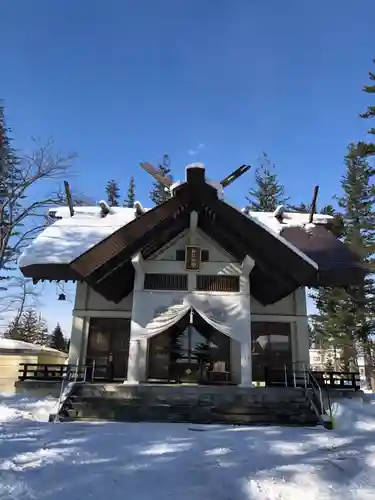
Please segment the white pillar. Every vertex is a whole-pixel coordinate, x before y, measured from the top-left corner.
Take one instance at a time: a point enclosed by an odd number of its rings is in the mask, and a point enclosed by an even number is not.
[[[248,256],[246,256],[242,264],[242,274],[240,278],[240,288],[242,308],[244,315],[244,327],[243,325],[244,336],[241,341],[241,386],[248,387],[252,387],[252,342],[251,331],[250,288],[250,282],[249,275],[255,264],[253,260]]]
[[[87,352],[89,336],[90,318],[89,316],[85,316],[84,319],[83,328],[83,332],[81,344],[80,359],[80,363],[81,367],[86,365]]]
[[[127,376],[127,380],[123,383],[131,383],[133,384],[147,381],[147,339],[141,339],[135,338],[130,335],[129,350],[128,361]],[[134,328],[131,328],[131,333],[133,329],[133,336],[134,334]],[[133,320],[132,325],[133,327]]]
[[[75,365],[79,359],[81,354],[82,343],[84,336],[84,317],[80,317],[73,315],[72,322],[72,328],[71,332],[69,352],[68,359],[69,364]]]
[[[129,348],[128,364],[127,377],[127,383],[139,383],[140,379],[139,369],[140,351],[140,340],[130,339]]]
[[[144,276],[145,272],[143,259],[142,255],[139,253],[132,258],[132,263],[135,269],[135,275],[133,297],[132,315],[130,335],[128,360],[127,379],[124,383],[135,384],[146,380],[147,374],[147,340],[140,340],[137,331],[137,324],[136,311],[140,310],[136,306],[137,302],[142,300],[142,295],[144,283]]]
[[[249,335],[249,340],[246,342],[241,342],[241,386],[250,387],[252,386],[252,370],[251,347],[251,335]]]

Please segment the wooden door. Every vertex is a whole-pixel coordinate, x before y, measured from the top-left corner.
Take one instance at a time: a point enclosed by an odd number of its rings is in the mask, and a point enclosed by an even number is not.
[[[252,343],[252,357],[253,381],[265,381],[265,370],[267,369],[273,372],[273,378],[279,378],[284,381],[284,369],[285,365],[289,369],[292,363],[292,354],[290,332],[291,328],[289,322],[253,322],[251,327]]]
[[[119,379],[123,379],[127,377],[128,360],[129,352],[130,328],[130,319],[120,318],[112,319],[111,338],[111,351],[113,358],[113,377]]]
[[[95,360],[96,369],[95,370],[95,375],[104,378],[110,378],[125,379],[127,375],[128,355],[129,351],[130,329],[130,319],[126,318],[91,318],[90,323],[87,353],[87,364],[91,364]],[[112,367],[109,365],[112,361]]]

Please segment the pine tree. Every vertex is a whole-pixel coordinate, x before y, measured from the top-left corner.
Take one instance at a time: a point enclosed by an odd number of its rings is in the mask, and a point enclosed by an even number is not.
[[[0,104],[0,290],[6,290],[8,286],[10,272],[15,270],[16,261],[19,254],[12,243],[13,239],[18,237],[20,233],[21,223],[13,224],[21,209],[20,201],[25,197],[15,198],[13,194],[19,184],[22,183],[22,174],[20,170],[19,163],[14,150],[11,145],[10,130],[5,124],[4,109]]]
[[[366,157],[375,155],[375,143],[373,142],[368,143],[364,142],[360,142],[357,146],[356,152],[359,156]],[[369,78],[372,84],[363,86],[363,91],[369,94],[375,94],[375,73],[369,71]],[[367,110],[363,113],[359,116],[366,119],[371,118],[375,118],[375,106],[368,106]],[[375,126],[368,131],[369,134],[375,135]],[[373,61],[375,64],[375,59]]]
[[[288,202],[288,198],[285,195],[285,188],[279,181],[275,169],[275,165],[272,164],[267,154],[263,153],[260,165],[255,172],[255,181],[256,187],[249,190],[248,195],[246,199],[248,203],[246,209],[252,211],[257,211],[272,212],[280,205],[284,205]]]
[[[321,342],[341,352],[340,361],[341,367],[348,369],[354,362],[358,354],[364,354],[366,361],[366,372],[368,383],[375,387],[373,371],[374,360],[371,337],[374,332],[375,302],[375,284],[370,271],[361,285],[342,288],[322,287],[314,290],[312,294],[317,308],[318,314],[312,317],[314,337],[320,337]],[[375,187],[373,181],[375,172],[367,161],[359,154],[359,144],[350,144],[345,158],[346,170],[341,182],[343,194],[337,198],[344,224],[339,235],[344,242],[358,255],[362,262],[372,271],[375,267],[374,256],[375,244]]]
[[[166,189],[164,185],[157,181],[153,181],[153,186],[150,192],[150,198],[155,205],[159,205],[164,202],[171,198],[170,190]],[[163,175],[165,177],[172,179],[170,164],[170,160],[169,155],[165,154],[162,162],[159,166],[157,170],[159,174]]]
[[[134,207],[135,199],[135,183],[134,178],[132,175],[129,182],[128,190],[127,195],[126,201],[125,199],[124,203],[124,207],[132,208]]]
[[[114,180],[109,180],[105,188],[106,191],[108,204],[113,207],[117,207],[119,206],[120,194],[120,189],[118,183]]]
[[[326,349],[330,348],[336,351],[340,350],[343,354],[343,364],[348,368],[350,362],[354,360],[356,356],[355,343],[355,324],[353,315],[347,308],[346,302],[348,297],[347,293],[343,288],[333,287],[320,287],[312,290],[311,295],[315,302],[317,313],[310,316],[312,328],[312,333],[315,343],[318,347]]]
[[[24,331],[20,324],[20,320],[17,316],[15,319],[11,321],[11,322],[6,329],[4,333],[4,337],[10,339],[28,342],[27,336]]]
[[[32,309],[27,309],[22,315],[20,322],[20,330],[25,341],[36,344],[42,345],[46,345],[48,342],[48,329],[46,323],[42,317],[42,316]]]
[[[58,322],[50,337],[49,342],[49,347],[63,352],[66,351],[67,344],[64,337],[59,323]]]
[[[372,336],[375,332],[375,281],[373,275],[375,268],[375,186],[374,181],[375,171],[360,153],[358,144],[350,144],[346,158],[346,171],[341,182],[343,194],[338,200],[345,222],[345,230],[343,238],[345,242],[360,258],[369,271],[361,285],[349,287],[344,309],[351,315],[348,331],[353,330],[353,343],[359,345],[365,357],[365,364],[367,380],[375,387],[374,362],[372,348]]]

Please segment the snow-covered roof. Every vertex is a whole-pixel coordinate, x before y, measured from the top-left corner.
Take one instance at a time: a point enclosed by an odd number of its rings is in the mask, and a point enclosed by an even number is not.
[[[68,206],[50,210],[50,214],[56,220],[37,237],[19,258],[19,267],[41,264],[69,264],[93,247],[125,225],[134,220],[136,216],[135,209],[122,207],[111,207],[111,212],[104,217],[101,214],[101,208],[97,206],[74,207],[74,216],[71,218]],[[315,263],[292,245],[286,240],[280,236],[280,232],[287,227],[303,227],[308,228],[309,214],[284,212],[282,222],[276,218],[274,213],[268,212],[247,212],[231,204],[226,202],[265,228],[273,235],[306,259],[316,267]],[[332,217],[326,215],[316,214],[314,218],[314,224],[327,224]]]
[[[44,353],[54,354],[65,355],[65,353],[49,347],[30,343],[22,341],[4,338],[0,337],[0,352],[5,351],[32,351],[39,354]]]
[[[25,250],[19,259],[19,267],[24,267],[37,264],[69,264],[92,247],[96,245],[135,218],[135,212],[134,208],[116,207],[111,207],[111,213],[102,218],[100,207],[74,207],[74,217],[70,216],[68,206],[50,210],[50,214],[57,220],[45,229]]]
[[[276,233],[279,233],[287,227],[301,227],[307,229],[309,228],[309,222],[310,214],[291,212],[283,212],[282,222],[276,218],[273,212],[258,212],[250,211],[246,214],[252,218],[257,220]],[[333,220],[333,217],[325,214],[314,214],[312,225],[326,225]]]

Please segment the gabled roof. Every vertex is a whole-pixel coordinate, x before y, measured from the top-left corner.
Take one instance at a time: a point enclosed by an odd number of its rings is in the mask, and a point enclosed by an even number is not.
[[[57,279],[57,269],[46,269],[47,265],[64,266],[64,271],[85,281],[108,300],[118,302],[133,289],[134,271],[131,261],[133,255],[141,251],[146,259],[189,227],[190,213],[195,210],[198,214],[198,227],[236,258],[241,261],[248,254],[256,263],[251,275],[251,290],[254,297],[264,304],[270,304],[293,292],[297,287],[312,284],[346,285],[362,279],[364,271],[357,259],[346,247],[323,228],[318,228],[327,236],[325,241],[335,241],[336,251],[330,253],[316,243],[312,244],[316,237],[313,233],[307,233],[302,227],[290,227],[288,219],[293,220],[293,214],[286,214],[284,224],[268,213],[256,218],[254,213],[246,214],[222,200],[212,183],[206,182],[204,169],[192,168],[187,171],[187,182],[175,186],[173,197],[163,204],[136,216],[134,209],[126,221],[121,220],[120,212],[106,215],[110,225],[98,217],[92,227],[92,235],[84,251],[72,252],[69,258],[59,264],[55,254],[66,255],[66,239],[61,242],[60,253],[57,245],[54,257],[50,256],[45,263],[31,261],[32,248],[19,260],[22,273],[35,279]],[[42,247],[56,223],[61,228],[65,225],[58,221],[37,238],[35,248]],[[68,235],[77,241],[81,240],[73,231]],[[308,236],[303,239],[295,236],[300,232]],[[321,248],[318,252],[313,250],[314,244]],[[340,261],[336,256],[337,252],[343,255]],[[306,214],[295,214],[303,218]],[[350,276],[345,272],[351,269]]]

